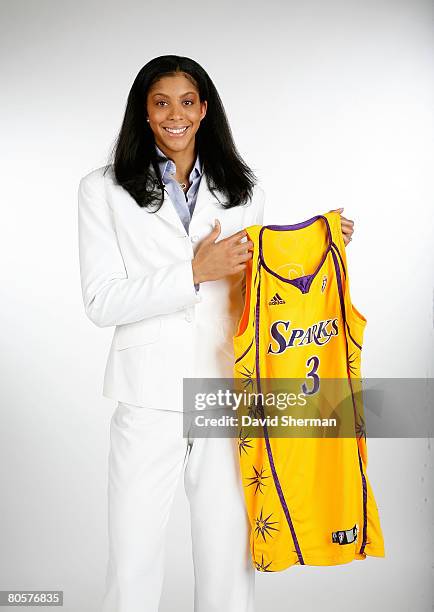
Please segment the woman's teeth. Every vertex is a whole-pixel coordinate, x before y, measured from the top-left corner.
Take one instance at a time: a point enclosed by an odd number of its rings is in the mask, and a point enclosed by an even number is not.
[[[181,134],[185,132],[188,127],[187,125],[186,127],[178,128],[169,128],[165,127],[164,129],[168,132],[172,134]]]

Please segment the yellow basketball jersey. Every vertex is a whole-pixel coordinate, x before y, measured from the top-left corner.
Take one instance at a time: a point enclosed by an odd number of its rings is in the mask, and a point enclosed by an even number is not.
[[[319,565],[337,565],[372,556],[385,557],[384,545],[378,510],[367,474],[367,449],[360,390],[361,372],[361,352],[366,319],[351,302],[347,264],[339,213],[329,212],[295,225],[256,225],[246,228],[247,236],[254,244],[253,256],[247,264],[245,305],[234,339],[234,378],[247,389],[261,393],[264,379],[301,379],[301,391],[309,398],[320,397],[321,385],[328,379],[338,379],[347,388],[352,408],[345,415],[350,418],[353,435],[345,437],[273,437],[264,418],[260,436],[250,436],[248,425],[240,428],[238,444],[240,467],[246,506],[251,526],[250,547],[253,563],[258,571],[280,571],[294,564]],[[262,404],[258,413],[263,417],[267,416],[268,408]]]

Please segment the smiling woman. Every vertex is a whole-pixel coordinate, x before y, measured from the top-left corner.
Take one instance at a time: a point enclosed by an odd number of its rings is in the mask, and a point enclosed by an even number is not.
[[[176,162],[176,177],[179,183],[185,183],[188,188],[187,168],[183,165],[181,159],[174,159],[178,153],[188,153],[190,158],[195,151],[199,153],[208,187],[214,193],[219,190],[225,197],[224,207],[228,208],[246,203],[252,198],[256,177],[237,151],[221,99],[209,75],[199,64],[190,58],[168,55],[155,58],[146,64],[137,74],[128,97],[123,123],[114,147],[114,171],[118,183],[124,187],[136,201],[139,206],[148,207],[163,203],[164,189],[159,163],[168,157]],[[166,158],[161,156],[154,145],[155,143]]]
[[[179,151],[188,151],[193,157],[195,149],[195,136],[206,113],[207,101],[201,101],[196,85],[182,72],[178,72],[171,76],[162,77],[151,86],[148,92],[147,99],[148,122],[154,134],[155,141],[161,151],[169,157],[175,157]],[[188,176],[188,167],[177,162],[175,178],[184,190],[190,186]]]
[[[102,612],[158,612],[164,572],[164,542],[168,518],[177,485],[182,474],[190,507],[195,584],[194,609],[198,612],[253,612],[254,567],[248,557],[249,528],[240,481],[236,438],[213,436],[195,437],[190,428],[194,409],[183,397],[183,382],[209,378],[226,379],[231,376],[233,359],[232,337],[243,306],[243,278],[252,243],[245,239],[247,226],[263,222],[264,195],[253,174],[236,150],[220,97],[206,71],[192,59],[175,56],[162,56],[149,61],[139,72],[129,93],[124,118],[115,146],[113,164],[92,171],[81,179],[79,189],[79,240],[82,293],[87,316],[99,327],[116,326],[105,371],[103,394],[118,402],[110,423],[110,447],[108,467],[108,518],[109,554]]]

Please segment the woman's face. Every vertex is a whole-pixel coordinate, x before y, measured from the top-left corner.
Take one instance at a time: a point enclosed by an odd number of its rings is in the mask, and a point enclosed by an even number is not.
[[[181,73],[174,76],[163,76],[149,88],[147,98],[147,112],[149,120],[149,125],[154,134],[156,144],[165,153],[182,151],[194,149],[195,135],[206,113],[207,101],[201,102],[197,88]]]

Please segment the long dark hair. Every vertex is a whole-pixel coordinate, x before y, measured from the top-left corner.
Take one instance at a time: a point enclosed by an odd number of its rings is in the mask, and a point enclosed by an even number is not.
[[[245,203],[252,197],[253,189],[257,179],[253,172],[242,159],[235,146],[229,125],[221,99],[212,81],[205,70],[195,60],[174,55],[165,55],[153,59],[140,69],[134,81],[128,96],[125,113],[120,131],[115,142],[111,155],[117,182],[125,188],[141,207],[149,207],[155,204],[162,204],[164,196],[162,179],[158,164],[159,159],[155,147],[154,134],[146,121],[147,111],[146,107],[148,90],[159,78],[181,72],[197,87],[201,101],[207,100],[207,112],[196,134],[196,143],[209,189],[221,191],[225,198],[224,207],[229,208]]]

